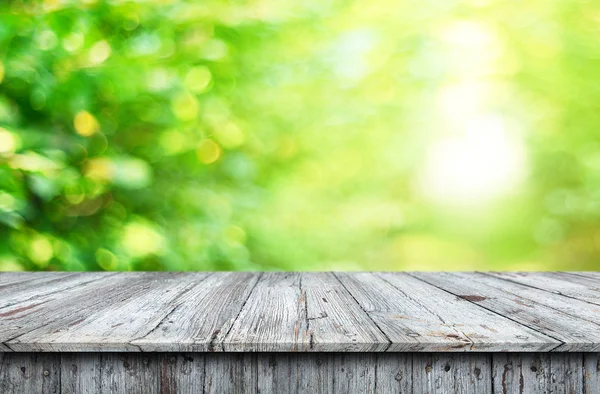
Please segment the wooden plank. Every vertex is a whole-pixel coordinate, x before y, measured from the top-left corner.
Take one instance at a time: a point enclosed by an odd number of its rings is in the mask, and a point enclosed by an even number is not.
[[[66,276],[72,273],[68,272],[26,272],[0,272],[0,291],[8,286],[16,285],[16,284],[29,281],[43,277],[48,277],[52,278],[62,276]]]
[[[221,341],[228,332],[259,278],[259,273],[229,273],[223,272],[213,274],[185,294],[176,308],[151,331],[131,342],[144,351],[222,351]]]
[[[226,351],[295,351],[309,349],[309,342],[310,338],[307,332],[305,310],[305,298],[300,288],[301,273],[292,273],[275,272],[263,274],[240,313],[237,319],[223,341],[223,345]]]
[[[333,370],[332,353],[279,353],[273,354],[259,353],[256,360],[258,368],[257,393],[334,393],[334,382],[337,378]]]
[[[498,277],[485,274],[473,274],[477,281],[486,285],[501,288],[507,292],[517,295],[525,300],[533,300],[538,303],[576,318],[584,319],[596,325],[596,330],[600,330],[600,308],[596,305],[577,299],[571,297],[567,297],[557,293],[548,292],[544,290],[525,285],[512,281],[508,281]]]
[[[543,393],[547,392],[548,380],[547,372],[550,366],[549,358],[543,355],[530,353],[495,353],[493,356],[493,372],[492,376],[494,388],[494,393],[508,394],[511,393]]]
[[[600,353],[583,353],[584,361],[584,385],[586,394],[600,394]]]
[[[423,351],[547,351],[555,348],[561,351],[600,351],[600,308],[595,303],[595,279],[573,274],[531,274],[415,273],[411,275],[400,273],[325,273],[265,273],[259,281],[260,273],[82,273],[42,276],[36,274],[27,282],[24,275],[4,289],[4,297],[0,297],[0,316],[0,351],[276,351],[338,351],[342,352]]]
[[[103,369],[102,357],[103,353],[61,353],[61,394],[68,394],[91,393],[102,393],[102,367]]]
[[[158,393],[158,375],[157,354],[123,353],[102,353],[102,369],[101,373],[102,387],[102,392],[111,393],[150,394]]]
[[[491,368],[491,361],[488,354],[473,354],[431,353],[421,353],[413,355],[413,393],[456,393],[483,394],[492,393]]]
[[[205,367],[204,393],[209,394],[236,394],[253,393],[257,392],[257,387],[258,377],[256,356],[249,353],[232,353],[218,354],[212,353]]]
[[[357,304],[336,278],[330,273],[265,273],[254,289],[236,321],[222,343],[224,351],[353,351],[384,350],[390,342]]]
[[[600,272],[598,271],[581,271],[577,272],[564,272],[564,274],[570,275],[582,278],[586,278],[595,281],[600,280]],[[576,280],[575,277],[574,280]]]
[[[335,377],[334,382],[333,392],[338,393],[377,393],[377,385],[376,378],[377,368],[376,355],[373,353],[337,353],[332,356],[333,360],[333,372]]]
[[[117,351],[140,350],[136,345],[131,343],[136,339],[142,337],[153,331],[172,311],[186,301],[187,294],[191,289],[203,285],[202,281],[208,275],[205,273],[164,273],[159,276],[148,276],[142,291],[132,296],[116,300],[106,307],[97,311],[93,310],[85,316],[71,324],[62,326],[58,331],[54,325],[43,326],[31,331],[7,343],[14,349],[34,343],[37,349],[45,351]]]
[[[413,356],[409,353],[376,353],[376,393],[383,393],[412,394],[413,390],[412,372],[413,366]]]
[[[59,393],[67,394],[90,393],[336,393],[474,393],[576,393],[596,394],[600,392],[598,373],[599,353],[407,353],[403,354],[383,353],[194,353],[95,353],[44,353],[16,353],[0,354],[0,393]]]
[[[162,394],[195,394],[204,392],[205,364],[205,355],[202,353],[161,353],[158,358],[159,360],[159,392]]]
[[[80,286],[84,286],[88,283],[114,275],[116,273],[106,272],[92,272],[88,273],[69,273],[66,275],[35,275],[35,279],[10,285],[0,291],[0,307],[3,308],[42,296],[60,292],[68,289]]]
[[[549,353],[550,361],[550,387],[549,392],[554,393],[558,393],[562,392],[569,393],[584,393],[584,383],[583,358],[582,354],[574,353]]]
[[[480,274],[468,273],[412,273],[425,281],[462,298],[468,299],[475,303],[534,329],[563,342],[555,351],[598,351],[600,347],[600,324],[586,319],[592,319],[595,314],[589,307],[594,305],[566,298],[521,285]],[[576,316],[578,312],[582,316]]]
[[[307,331],[310,338],[309,347],[314,351],[334,351],[355,352],[384,351],[391,342],[362,309],[336,277],[332,273],[322,272],[320,273],[303,273],[301,279],[301,289],[305,296],[306,306]]]
[[[512,393],[590,393],[584,390],[583,383],[583,357],[581,353],[501,353],[494,353],[493,358],[493,375],[494,393]]]
[[[55,354],[15,353],[0,353],[0,392],[4,394],[45,393],[58,393],[60,389],[60,356]]]
[[[533,287],[541,290],[595,304],[600,306],[600,280],[576,277],[568,274],[557,272],[490,272],[484,274],[511,281]]]
[[[72,353],[63,355],[61,370],[61,393],[66,394],[79,394],[96,393],[103,394],[116,393],[151,394],[159,392],[158,379],[158,354],[124,353]]]
[[[405,274],[397,273],[339,273],[339,278],[362,307],[392,341],[389,351],[546,351],[557,346],[560,342],[475,305],[467,301],[453,296],[444,291]]]
[[[2,278],[2,282],[0,282],[0,300],[2,300],[7,296],[17,291],[24,289],[31,289],[44,284],[59,281],[66,278],[77,275],[77,273],[69,272],[36,272],[20,273],[17,275],[10,273],[6,273],[0,272],[0,278]],[[3,301],[0,305],[5,306]]]
[[[97,311],[110,307],[114,304],[143,293],[156,281],[165,276],[163,273],[119,273],[119,274],[89,283],[84,286],[68,289],[62,292],[49,294],[8,307],[0,309],[0,341],[15,351],[39,351],[48,348],[35,337],[30,337],[31,341],[21,341],[20,337],[39,328],[49,332],[63,330],[82,321],[93,311]],[[69,351],[69,348],[59,347],[56,351]],[[75,349],[81,349],[83,344],[76,345]],[[6,344],[11,341],[11,345]]]
[[[580,273],[566,272],[562,272],[558,273],[555,273],[565,277],[570,282],[578,283],[587,286],[594,288],[598,288],[600,285],[600,273],[592,272],[588,272],[584,274]]]

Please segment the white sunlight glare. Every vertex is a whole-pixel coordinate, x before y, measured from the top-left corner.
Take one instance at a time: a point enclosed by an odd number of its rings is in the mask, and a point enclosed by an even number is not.
[[[467,205],[486,203],[509,193],[521,183],[525,175],[526,157],[521,141],[508,133],[504,122],[500,117],[486,116],[468,121],[464,130],[458,133],[443,137],[434,142],[428,151],[420,182],[423,193],[428,197],[442,204]]]

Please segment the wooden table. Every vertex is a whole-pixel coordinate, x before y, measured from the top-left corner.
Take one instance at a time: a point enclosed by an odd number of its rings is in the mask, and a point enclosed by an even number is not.
[[[489,393],[600,393],[600,273],[585,272],[553,273],[389,273],[305,273],[115,272],[0,273],[0,393],[105,393],[297,393],[446,393],[450,392]]]

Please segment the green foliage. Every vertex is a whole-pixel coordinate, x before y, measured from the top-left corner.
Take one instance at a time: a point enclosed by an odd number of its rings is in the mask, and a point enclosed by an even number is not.
[[[390,269],[597,269],[600,255],[600,111],[600,85],[594,82],[600,71],[600,6],[592,2],[568,0],[514,4],[493,0],[391,3],[387,0],[343,2],[311,1],[297,4],[264,0],[243,2],[164,0],[146,1],[50,0],[42,1],[7,1],[0,5],[0,270],[121,270]]]

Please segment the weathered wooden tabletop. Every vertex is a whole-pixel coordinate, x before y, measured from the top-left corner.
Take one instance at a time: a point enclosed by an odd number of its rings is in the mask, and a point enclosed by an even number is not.
[[[339,352],[423,352],[436,351],[517,352],[546,351],[600,352],[600,273],[583,272],[557,273],[394,273],[387,272],[359,273],[207,273],[129,272],[55,273],[0,273],[0,351],[45,351],[60,352],[83,351],[163,351]]]

